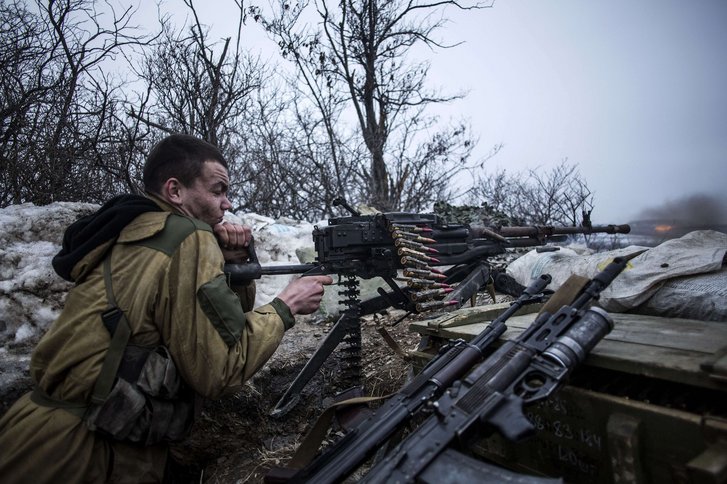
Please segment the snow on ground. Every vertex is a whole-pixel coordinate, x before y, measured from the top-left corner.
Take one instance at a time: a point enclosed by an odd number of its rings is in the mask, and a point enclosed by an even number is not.
[[[72,284],[61,279],[52,269],[51,260],[60,249],[64,230],[75,220],[98,209],[98,205],[91,204],[59,202],[40,207],[29,203],[0,209],[0,357],[7,357],[7,347],[15,347],[21,344],[34,345],[59,313],[66,295]],[[254,214],[227,215],[231,220],[237,220],[252,226],[256,242],[256,250],[261,264],[299,264],[298,254],[306,254],[307,261],[313,260],[312,224],[288,219],[276,220]],[[257,305],[265,304],[274,298],[293,276],[268,276],[258,282]]]
[[[51,260],[60,248],[64,229],[70,222],[94,210],[96,206],[91,204],[69,203],[55,203],[43,207],[27,204],[11,206],[0,210],[0,347],[18,343],[35,341],[55,318],[59,312],[66,294],[72,285],[56,275],[51,266]]]

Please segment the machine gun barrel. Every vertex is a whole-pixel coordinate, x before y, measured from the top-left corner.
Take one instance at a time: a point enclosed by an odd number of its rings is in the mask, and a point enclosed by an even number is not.
[[[262,266],[258,263],[251,262],[242,264],[225,264],[224,271],[229,276],[230,280],[233,284],[239,284],[246,283],[252,280],[259,279],[263,276],[269,275],[314,274],[324,274],[323,270],[319,264],[311,263],[307,264],[279,265]]]
[[[349,287],[338,294],[349,296],[340,302],[352,309],[334,325],[330,336],[314,354],[275,407],[271,415],[281,416],[294,405],[300,391],[339,342],[346,340],[350,362],[360,361],[360,324],[354,324],[357,317],[392,306],[410,313],[427,311],[444,307],[455,308],[466,302],[491,280],[498,291],[515,296],[524,288],[488,264],[487,258],[506,252],[507,248],[540,246],[558,235],[574,233],[628,233],[629,226],[546,227],[508,227],[496,229],[448,223],[436,214],[394,213],[363,215],[351,210],[353,215],[328,219],[328,226],[315,227],[312,234],[316,255],[316,263],[278,266],[260,266],[252,242],[249,247],[250,261],[244,264],[227,264],[224,269],[233,284],[246,283],[265,275],[300,274],[304,275],[335,274]],[[409,276],[405,277],[406,287],[400,286],[395,280],[403,270],[435,273],[427,279],[435,279],[448,289],[441,291],[421,291],[421,284]],[[377,278],[383,279],[389,287],[389,291],[379,287],[379,296],[362,302],[355,287],[360,279]],[[349,365],[350,381],[360,380],[359,364]],[[447,267],[443,273],[434,267]]]
[[[318,254],[316,263],[287,265],[261,266],[254,251],[254,246],[250,246],[251,260],[243,264],[226,264],[224,269],[233,283],[240,284],[259,278],[264,275],[314,274],[331,274],[338,273],[353,274],[366,278],[395,275],[396,270],[402,268],[396,253],[394,239],[380,225],[390,216],[419,228],[427,227],[427,236],[437,243],[430,245],[438,253],[436,262],[429,264],[435,266],[462,264],[504,253],[507,248],[532,247],[544,244],[548,238],[564,235],[601,233],[616,234],[626,234],[630,232],[630,225],[603,225],[583,227],[525,226],[492,228],[475,226],[451,225],[441,223],[436,216],[415,214],[378,214],[380,215],[350,217],[329,220],[330,226],[323,229],[316,228],[313,235]]]
[[[589,234],[599,233],[616,234],[627,234],[631,231],[629,224],[615,225],[611,224],[609,225],[601,225],[572,227],[564,226],[560,227],[556,226],[504,226],[496,229],[473,226],[469,228],[477,238],[488,238],[487,232],[494,232],[503,237],[533,237],[538,238],[562,235]]]

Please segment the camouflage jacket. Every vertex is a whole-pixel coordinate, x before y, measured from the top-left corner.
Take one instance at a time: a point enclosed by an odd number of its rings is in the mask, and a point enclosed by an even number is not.
[[[201,222],[174,214],[168,204],[155,200],[164,210],[140,214],[121,231],[117,239],[95,248],[74,266],[73,275],[78,284],[70,291],[63,311],[44,336],[32,356],[30,367],[31,375],[39,389],[52,398],[66,402],[87,403],[109,347],[110,334],[99,319],[108,306],[101,261],[110,254],[113,293],[131,326],[130,344],[149,347],[166,346],[184,382],[199,395],[213,399],[238,388],[266,362],[278,346],[285,330],[294,324],[288,307],[278,299],[252,311],[255,294],[254,284],[230,289],[223,272],[224,259],[210,227]],[[164,444],[144,447],[106,441],[87,429],[79,418],[61,409],[38,406],[24,396],[0,421],[0,446],[4,449],[0,458],[0,476],[18,475],[31,482],[78,482],[110,479],[134,482],[158,480],[163,473],[167,450]],[[174,216],[175,230],[165,229]]]

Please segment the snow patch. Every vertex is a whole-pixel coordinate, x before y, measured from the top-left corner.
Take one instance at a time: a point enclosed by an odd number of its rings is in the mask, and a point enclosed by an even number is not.
[[[0,349],[20,343],[34,345],[59,314],[68,291],[73,285],[59,277],[52,269],[51,260],[60,249],[64,232],[69,225],[79,218],[92,213],[98,209],[98,204],[58,202],[44,206],[29,204],[15,205],[0,209]],[[312,224],[286,218],[277,220],[253,213],[229,213],[224,217],[229,221],[251,225],[255,239],[255,249],[261,263],[267,265],[296,264],[313,261]],[[276,297],[294,276],[266,276],[257,282],[256,306],[267,304]]]

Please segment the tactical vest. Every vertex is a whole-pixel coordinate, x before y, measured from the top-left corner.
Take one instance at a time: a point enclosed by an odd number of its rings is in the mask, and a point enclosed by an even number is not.
[[[83,419],[90,429],[114,440],[150,445],[165,441],[179,441],[189,433],[193,422],[195,407],[195,394],[181,379],[165,346],[145,347],[129,344],[131,328],[123,312],[117,305],[112,286],[110,262],[112,248],[102,263],[108,308],[101,316],[102,323],[111,335],[111,341],[99,375],[94,385],[90,405],[75,404],[54,399],[37,388],[33,391],[31,398],[36,404],[64,409]],[[195,230],[203,227],[191,219],[172,214],[168,218],[163,232],[140,244],[171,255],[183,240]]]

